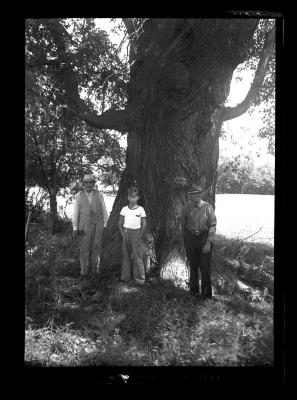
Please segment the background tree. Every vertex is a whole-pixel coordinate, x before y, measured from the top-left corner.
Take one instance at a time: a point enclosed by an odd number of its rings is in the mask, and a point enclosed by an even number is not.
[[[104,185],[113,187],[113,192],[117,191],[119,186],[122,174],[125,168],[126,149],[120,145],[118,138],[110,136],[110,144],[104,155],[100,160],[97,166],[100,181]]]
[[[100,129],[113,129],[128,134],[127,145],[126,167],[123,173],[119,190],[109,220],[103,249],[105,265],[119,263],[121,255],[120,240],[117,227],[119,211],[126,202],[127,187],[136,179],[141,192],[141,203],[146,209],[156,257],[159,268],[168,267],[173,263],[184,261],[183,252],[180,246],[179,222],[180,210],[186,199],[187,187],[191,181],[201,182],[207,192],[206,200],[215,203],[216,176],[219,152],[219,138],[223,122],[237,117],[247,111],[253,103],[263,95],[261,91],[267,70],[273,64],[274,34],[273,21],[260,25],[258,19],[127,19],[123,19],[130,43],[129,61],[130,77],[127,87],[127,101],[116,108],[112,106],[99,114],[81,98],[79,81],[81,65],[77,66],[77,54],[70,49],[74,33],[69,33],[68,21],[58,19],[39,20],[33,24],[37,30],[45,31],[51,39],[55,53],[51,60],[47,54],[43,54],[42,64],[54,63],[53,74],[63,88],[70,108],[75,115],[93,127]],[[245,99],[235,107],[223,106],[229,93],[232,76],[237,66],[253,57],[257,60],[257,67],[252,85]],[[104,92],[103,82],[96,82],[98,92]],[[92,74],[96,67],[94,63],[87,73]],[[113,70],[116,75],[120,72]]]
[[[255,170],[251,176],[246,188],[247,192],[249,193],[265,195],[266,194],[270,194],[270,195],[274,194],[274,171],[269,164],[265,164],[255,169]]]
[[[217,192],[224,193],[267,194],[274,194],[274,175],[272,166],[267,164],[257,167],[255,166],[253,158],[249,155],[242,156],[237,154],[234,158],[224,157],[223,156],[218,166],[217,175]]]
[[[48,192],[50,200],[50,210],[52,218],[52,230],[55,231],[55,222],[57,218],[57,195],[61,188],[66,188],[72,179],[81,178],[84,173],[89,173],[96,165],[99,159],[108,151],[116,147],[117,139],[106,131],[95,129],[87,125],[76,116],[67,106],[63,88],[52,72],[52,68],[56,65],[54,57],[56,50],[52,39],[46,30],[42,29],[42,24],[35,20],[27,20],[26,27],[26,100],[25,117],[26,127],[25,146],[26,168],[26,185],[30,187],[37,185]],[[120,84],[117,85],[117,94],[109,92],[112,85],[112,72],[109,67],[117,68],[116,63],[112,57],[106,57],[110,45],[105,33],[100,31],[94,34],[92,21],[86,20],[83,25],[73,20],[72,27],[73,36],[68,47],[73,49],[77,63],[78,79],[86,88],[81,87],[81,91],[84,95],[86,104],[93,106],[92,98],[98,99],[101,95],[101,110],[108,101],[112,106],[120,104]],[[99,80],[103,80],[104,93],[97,94],[95,89]],[[102,62],[100,73],[89,74],[89,69],[96,65],[97,69]],[[44,56],[49,57],[47,65],[41,62]],[[99,60],[99,66],[95,63]]]
[[[44,212],[44,204],[48,197],[48,193],[41,188],[36,192],[31,192],[30,194],[30,187],[26,185],[25,190],[25,222],[27,222],[27,220],[29,212],[31,213],[30,216],[30,222],[38,222],[41,220],[43,212]]]
[[[252,115],[256,107],[262,106],[263,110],[262,114],[263,126],[258,133],[259,137],[268,139],[268,150],[273,156],[275,152],[275,64],[274,55],[272,55],[266,64],[265,69],[265,75],[256,95],[247,111]],[[259,61],[259,56],[265,40],[265,35],[274,28],[275,21],[268,19],[261,19],[259,23],[254,35],[254,41],[253,46],[250,47],[249,51],[249,55],[245,61],[237,67],[238,72],[249,69],[251,72],[252,70],[255,75],[257,70]]]
[[[26,184],[31,187],[36,185],[44,189],[48,192],[50,201],[50,210],[52,217],[53,231],[57,217],[57,196],[61,188],[66,188],[73,179],[81,178],[84,173],[88,173],[92,167],[104,153],[105,145],[104,138],[101,132],[97,130],[92,132],[79,124],[72,127],[72,129],[61,126],[61,118],[57,117],[57,113],[51,113],[47,126],[41,117],[40,119],[40,125],[28,118],[26,125]]]

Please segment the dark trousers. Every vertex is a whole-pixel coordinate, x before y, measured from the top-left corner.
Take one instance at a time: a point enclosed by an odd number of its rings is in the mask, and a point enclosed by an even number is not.
[[[190,266],[190,292],[194,294],[200,294],[199,285],[199,276],[198,271],[200,268],[201,274],[201,293],[203,298],[212,298],[212,292],[211,277],[210,273],[211,265],[212,243],[211,244],[209,253],[203,253],[202,250],[205,244],[208,235],[208,231],[202,232],[197,236],[192,234],[186,230],[184,240],[187,258]]]

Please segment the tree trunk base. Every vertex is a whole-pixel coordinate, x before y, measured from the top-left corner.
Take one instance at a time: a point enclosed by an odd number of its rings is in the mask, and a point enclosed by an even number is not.
[[[185,288],[188,287],[189,274],[189,270],[187,262],[185,256],[180,254],[180,252],[177,248],[173,248],[166,256],[161,262],[160,269],[160,278],[163,279],[171,280],[177,285]]]

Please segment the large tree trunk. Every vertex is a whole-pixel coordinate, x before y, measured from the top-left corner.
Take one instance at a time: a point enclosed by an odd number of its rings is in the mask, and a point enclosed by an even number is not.
[[[130,86],[127,109],[134,117],[134,128],[128,132],[126,167],[107,227],[103,250],[104,265],[109,268],[111,264],[120,265],[121,259],[121,240],[118,228],[118,220],[120,209],[127,203],[126,194],[129,185],[136,180],[141,193],[140,203],[147,212],[148,231],[152,234],[154,250],[157,264],[163,276],[169,276],[171,270],[178,266],[184,268],[184,253],[181,247],[179,217],[187,196],[187,187],[192,181],[203,185],[205,192],[205,200],[215,205],[216,172],[219,154],[219,137],[224,117],[222,105],[228,96],[233,72],[236,67],[244,58],[257,24],[256,20],[226,20],[222,19],[198,20],[167,20],[160,19],[146,21],[144,31],[137,40],[137,49],[131,71]]]

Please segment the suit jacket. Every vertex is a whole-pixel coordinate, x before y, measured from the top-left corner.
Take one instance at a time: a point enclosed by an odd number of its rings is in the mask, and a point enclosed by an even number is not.
[[[73,226],[77,226],[78,230],[84,230],[90,227],[92,223],[101,224],[106,226],[108,218],[108,214],[106,208],[103,196],[101,192],[97,190],[93,190],[93,194],[92,203],[90,204],[86,194],[84,190],[78,192],[75,198],[73,214],[72,221]]]

